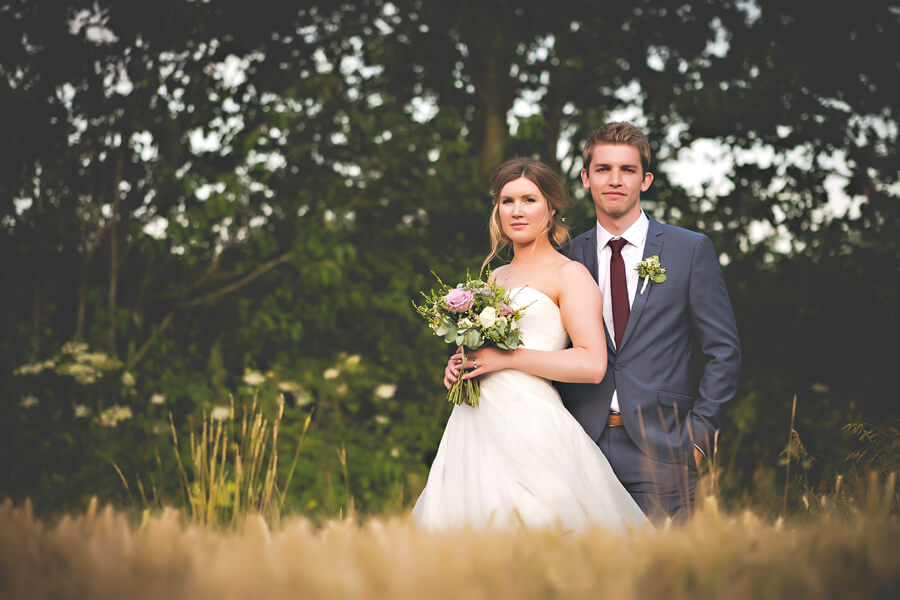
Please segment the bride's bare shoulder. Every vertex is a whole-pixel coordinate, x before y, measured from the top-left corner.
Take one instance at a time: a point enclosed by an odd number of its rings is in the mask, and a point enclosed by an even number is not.
[[[499,277],[503,276],[506,272],[508,268],[508,264],[504,264],[490,271],[489,282],[497,281]]]
[[[584,280],[585,277],[593,282],[593,278],[588,269],[581,263],[561,256],[560,266],[559,264],[558,272],[561,278],[568,279],[572,278]]]
[[[586,267],[579,262],[565,258],[565,262],[561,263],[558,272],[558,288],[564,296],[567,292],[572,292],[576,295],[590,294],[599,293],[599,288],[594,278]]]

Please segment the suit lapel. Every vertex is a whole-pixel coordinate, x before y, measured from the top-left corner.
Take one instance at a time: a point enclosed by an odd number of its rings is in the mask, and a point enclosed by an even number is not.
[[[639,279],[638,285],[632,305],[620,348],[625,346],[637,327],[643,311],[652,293],[654,286],[649,284],[643,294],[639,293],[644,284],[644,279]],[[660,255],[663,244],[663,228],[661,224],[648,216],[649,220],[648,231],[642,258],[643,261],[653,255]]]

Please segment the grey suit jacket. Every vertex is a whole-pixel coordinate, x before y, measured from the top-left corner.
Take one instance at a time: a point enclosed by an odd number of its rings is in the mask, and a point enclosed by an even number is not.
[[[734,397],[740,375],[741,351],[735,319],[716,252],[708,237],[682,228],[662,224],[651,218],[643,258],[658,254],[662,266],[666,268],[667,281],[657,284],[650,282],[644,293],[640,295],[641,280],[635,296],[620,348],[616,350],[607,330],[608,364],[606,376],[600,384],[557,384],[566,406],[593,439],[598,440],[605,426],[613,391],[617,389],[624,425],[630,437],[645,453],[665,462],[685,462],[692,456],[694,443],[709,456],[715,433],[719,427],[726,403]],[[596,279],[598,274],[596,230],[592,229],[571,241],[563,251],[567,256],[584,264]]]

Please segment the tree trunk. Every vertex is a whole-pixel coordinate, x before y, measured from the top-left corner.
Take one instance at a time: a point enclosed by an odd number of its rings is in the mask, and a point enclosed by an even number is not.
[[[86,307],[86,300],[87,284],[86,279],[83,279],[79,287],[77,295],[76,324],[74,338],[77,341],[84,341],[84,330]]]
[[[506,122],[506,110],[512,101],[503,98],[501,76],[498,72],[498,66],[496,56],[491,53],[485,53],[483,60],[479,79],[476,83],[482,103],[483,111],[483,124],[484,128],[482,144],[479,157],[482,164],[492,169],[502,160],[508,137],[508,130]]]
[[[110,249],[109,268],[109,282],[107,312],[108,316],[108,323],[107,346],[111,355],[116,356],[117,319],[116,310],[119,265],[119,250],[118,235],[120,212],[120,192],[119,188],[121,183],[124,165],[123,152],[116,152],[116,158],[115,171],[110,192],[112,211],[110,219],[109,238]]]

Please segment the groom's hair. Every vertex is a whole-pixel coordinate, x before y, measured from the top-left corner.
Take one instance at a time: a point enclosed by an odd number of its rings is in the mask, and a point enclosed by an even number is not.
[[[640,129],[628,122],[610,122],[593,132],[584,145],[583,154],[583,166],[585,170],[589,170],[595,146],[604,144],[625,145],[633,146],[638,150],[641,160],[642,169],[644,173],[649,171],[651,154],[648,138]]]

